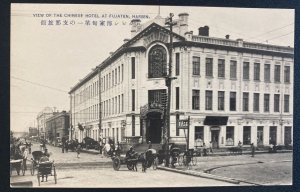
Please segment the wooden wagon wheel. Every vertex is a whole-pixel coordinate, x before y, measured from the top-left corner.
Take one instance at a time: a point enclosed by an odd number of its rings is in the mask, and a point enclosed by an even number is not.
[[[55,165],[53,165],[53,171],[55,182],[56,185],[57,183],[57,176],[56,172]]]
[[[33,177],[35,169],[35,165],[34,161],[32,161],[31,166],[31,174]]]
[[[25,174],[25,167],[23,159],[21,163],[21,169],[23,177]]]
[[[156,170],[158,165],[158,157],[156,157],[153,162],[153,166],[152,164],[154,170]]]
[[[38,182],[38,186],[40,186],[40,174],[38,170],[37,172],[37,176]]]
[[[134,168],[134,164],[131,162],[127,162],[127,166],[128,170],[133,170]]]
[[[113,166],[114,170],[118,171],[120,167],[120,165],[121,163],[119,158],[117,157],[115,158],[114,158],[113,162]]]

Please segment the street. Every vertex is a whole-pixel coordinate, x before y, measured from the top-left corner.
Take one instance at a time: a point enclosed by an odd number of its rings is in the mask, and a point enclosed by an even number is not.
[[[51,155],[49,160],[54,160],[56,166],[57,178],[57,184],[55,184],[53,175],[48,177],[48,182],[42,182],[40,187],[83,187],[94,188],[147,187],[161,187],[216,186],[235,186],[235,184],[218,180],[192,176],[184,174],[176,173],[171,171],[147,169],[146,173],[141,172],[141,164],[138,165],[138,172],[129,171],[125,165],[121,165],[120,171],[114,171],[112,167],[112,163],[111,159],[98,154],[81,153],[78,159],[75,152],[62,153],[60,148],[49,146],[47,147]],[[276,154],[259,154],[252,158],[248,155],[226,156],[218,156],[198,157],[196,166],[190,168],[195,171],[208,173],[214,175],[236,179],[241,181],[240,185],[263,184],[261,185],[291,184],[292,180],[292,153],[281,153]],[[28,159],[27,163],[28,169],[24,176],[17,176],[14,170],[11,178],[11,182],[15,182],[32,181],[33,187],[39,187],[36,174],[32,177],[30,173],[31,163]],[[31,151],[39,150],[39,144],[34,144]],[[166,182],[164,178],[172,178],[172,182]],[[186,170],[186,167],[178,166],[177,169]]]

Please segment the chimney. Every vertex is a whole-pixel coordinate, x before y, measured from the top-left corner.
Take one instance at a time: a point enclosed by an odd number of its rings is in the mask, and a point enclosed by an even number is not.
[[[230,35],[228,34],[224,37],[227,39],[231,38],[230,37]]]
[[[197,30],[199,30],[199,36],[209,36],[209,27],[207,26],[203,26],[205,27],[201,27]]]
[[[135,19],[131,20],[131,26],[132,24],[131,31],[131,37],[134,37],[138,31],[138,26],[140,25],[141,21],[140,19]]]
[[[179,34],[183,36],[184,36],[187,31],[188,33],[188,18],[189,14],[187,13],[180,13],[179,15],[178,13],[179,21],[178,19],[178,24],[177,24],[179,27]]]

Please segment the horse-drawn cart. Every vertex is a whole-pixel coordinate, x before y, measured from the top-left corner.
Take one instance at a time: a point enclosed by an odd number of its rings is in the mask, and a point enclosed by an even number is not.
[[[14,167],[15,168],[17,172],[18,175],[20,175],[20,170],[21,170],[23,177],[25,174],[25,167],[23,159],[15,159],[17,160],[11,159],[10,162],[10,175],[12,175],[12,171]]]

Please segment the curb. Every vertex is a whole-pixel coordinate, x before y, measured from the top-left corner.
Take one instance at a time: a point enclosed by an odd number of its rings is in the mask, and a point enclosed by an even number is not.
[[[205,173],[199,172],[188,170],[189,171],[184,171],[176,169],[174,169],[166,167],[158,166],[157,168],[162,170],[169,171],[173,172],[178,173],[194,176],[200,177],[204,178],[217,180],[231,183],[235,184],[239,184],[240,182],[240,181],[230,178],[218,176]]]
[[[81,168],[108,168],[112,167],[112,162],[84,162],[82,163],[55,163],[55,167],[61,169],[67,169],[76,167],[76,169]]]

